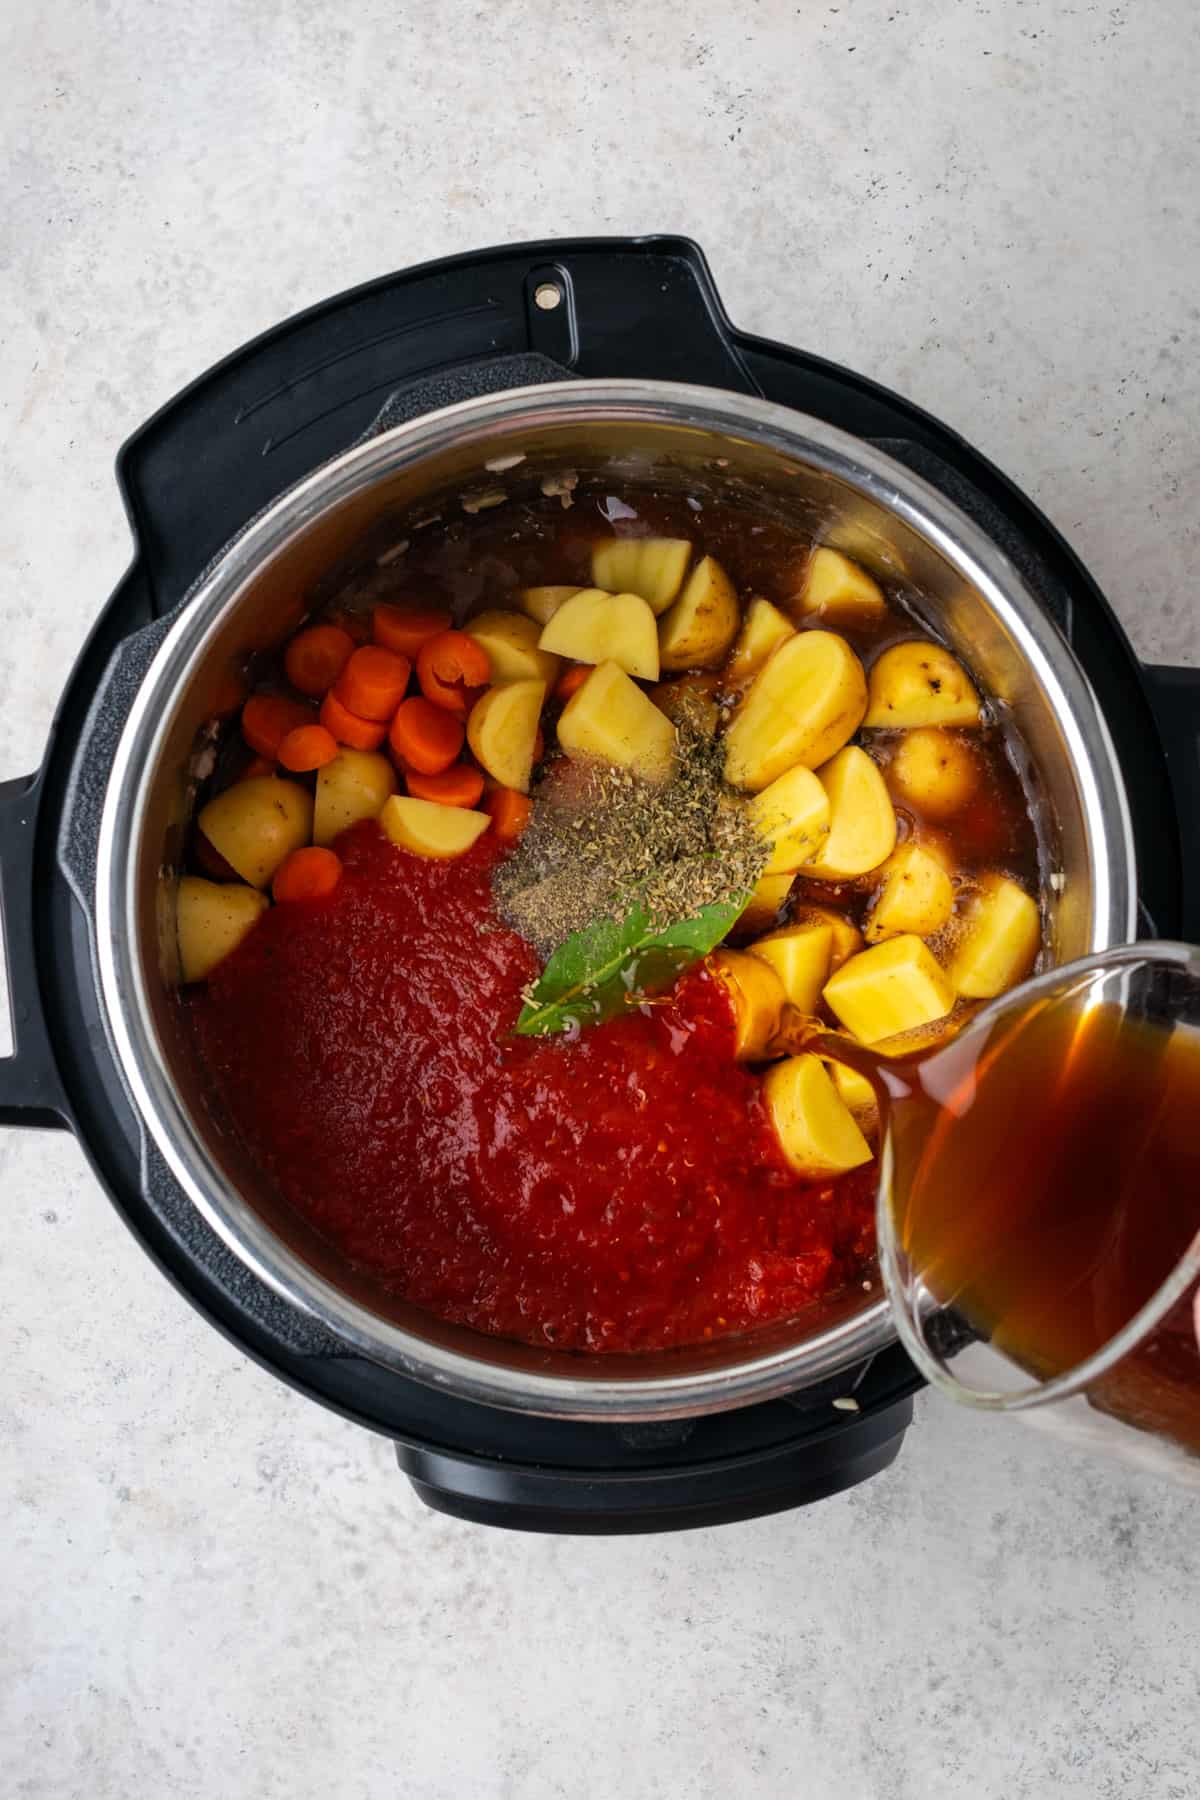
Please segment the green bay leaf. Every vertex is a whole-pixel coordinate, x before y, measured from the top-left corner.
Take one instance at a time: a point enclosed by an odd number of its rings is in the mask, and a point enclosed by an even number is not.
[[[728,901],[708,904],[691,917],[656,931],[644,904],[637,901],[622,918],[595,921],[570,935],[552,954],[519,1017],[514,1030],[522,1036],[548,1035],[610,1019],[636,999],[665,991],[683,971],[717,947],[750,901],[748,891]]]

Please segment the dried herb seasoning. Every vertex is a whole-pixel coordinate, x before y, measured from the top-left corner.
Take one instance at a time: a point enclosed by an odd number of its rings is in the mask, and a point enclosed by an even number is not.
[[[635,904],[643,910],[647,929],[656,933],[694,918],[705,908],[743,902],[764,867],[768,849],[749,822],[743,802],[724,783],[722,745],[685,724],[680,729],[676,771],[670,782],[654,785],[614,766],[553,761],[534,793],[534,815],[516,852],[499,867],[493,882],[497,906],[505,920],[547,958],[573,934],[600,920],[623,921]]]

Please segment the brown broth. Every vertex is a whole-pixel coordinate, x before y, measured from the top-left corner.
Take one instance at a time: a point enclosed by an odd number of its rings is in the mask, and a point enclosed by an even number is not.
[[[982,1043],[974,1031],[932,1052],[891,1060],[839,1046],[839,1056],[881,1080],[887,1093],[894,1162],[892,1197],[898,1246],[930,1292],[1027,1371],[1044,1380],[1071,1370],[1104,1348],[1160,1289],[1200,1231],[1200,1032],[1186,1027],[1170,1031],[1107,1003],[1045,999],[998,1021]],[[1149,1341],[1126,1357],[1092,1394],[1096,1403],[1133,1423],[1165,1432],[1200,1453],[1200,1357],[1188,1302],[1181,1302]]]

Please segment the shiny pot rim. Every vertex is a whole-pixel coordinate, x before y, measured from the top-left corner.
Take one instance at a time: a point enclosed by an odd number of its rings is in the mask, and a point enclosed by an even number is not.
[[[476,1359],[420,1337],[362,1305],[310,1266],[226,1180],[212,1160],[167,1071],[130,922],[136,916],[139,833],[150,780],[177,701],[218,629],[258,572],[302,531],[398,469],[467,443],[478,446],[480,468],[512,432],[550,418],[557,427],[611,420],[749,439],[846,483],[922,536],[987,602],[1011,633],[1040,689],[1058,698],[1057,714],[1078,787],[1091,849],[1093,951],[1132,937],[1136,911],[1135,857],[1128,804],[1107,725],[1072,651],[1002,550],[968,516],[931,485],[865,440],[775,402],[666,381],[572,380],[467,400],[384,431],[325,464],[278,499],[227,547],[193,590],[139,687],[114,758],[101,822],[96,877],[97,948],[101,990],[117,1061],[138,1111],[179,1183],[209,1225],[244,1265],[287,1301],[316,1318],[353,1352],[469,1400],[552,1416],[621,1420],[720,1411],[779,1396],[833,1376],[896,1341],[885,1299],[803,1340],[729,1365],[674,1375],[604,1377],[601,1357],[580,1360],[589,1372],[568,1377]]]

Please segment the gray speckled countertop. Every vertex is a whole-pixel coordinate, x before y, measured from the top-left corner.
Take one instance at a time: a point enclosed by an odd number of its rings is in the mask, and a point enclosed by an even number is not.
[[[676,230],[701,239],[735,321],[846,362],[913,396],[967,434],[1037,498],[1088,560],[1144,656],[1200,663],[1196,215],[1200,17],[1190,0],[1143,3],[843,0],[842,6],[550,0],[327,6],[222,0],[204,9],[50,0],[0,20],[4,208],[0,212],[0,776],[33,768],[68,665],[129,554],[110,465],[123,436],[205,365],[288,312],[392,267],[489,242],[559,233]],[[1195,1498],[1135,1471],[1068,1456],[1042,1436],[924,1402],[900,1462],[881,1480],[803,1513],[668,1540],[570,1541],[492,1535],[427,1514],[395,1475],[388,1447],[293,1396],[200,1323],[121,1229],[71,1139],[1,1133],[0,1792],[27,1800],[227,1795],[228,1800],[574,1800],[736,1795],[747,1800],[1192,1800],[1200,1776]]]

